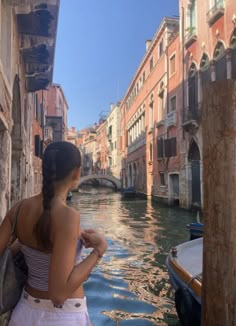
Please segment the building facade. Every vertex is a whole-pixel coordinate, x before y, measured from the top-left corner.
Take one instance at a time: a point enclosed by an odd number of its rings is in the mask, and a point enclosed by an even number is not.
[[[171,180],[169,173],[172,172],[178,176],[178,161],[179,151],[177,151],[177,132],[179,120],[177,118],[177,91],[176,86],[179,72],[177,63],[179,42],[178,44],[179,20],[176,18],[164,18],[152,40],[147,41],[145,55],[137,70],[121,104],[121,125],[122,181],[123,187],[128,187],[133,186],[140,193],[146,196],[151,196],[155,199],[167,202],[169,201],[169,184]],[[173,196],[178,195],[177,186],[176,195],[173,190]],[[169,98],[169,89],[171,92],[171,98]],[[175,184],[176,180],[171,182]]]
[[[107,173],[107,141],[108,143],[107,136],[107,121],[102,119],[103,120],[100,120],[96,130],[96,150],[95,148],[96,154],[96,159],[94,167],[95,167],[95,173],[98,174],[103,174]]]
[[[55,38],[57,25],[59,5],[59,1],[49,1],[41,7],[42,1],[20,1],[0,0],[0,41],[1,45],[0,54],[0,147],[1,151],[0,160],[0,221],[3,218],[8,208],[20,199],[33,193],[32,182],[34,175],[32,145],[32,130],[33,118],[31,114],[34,104],[34,97],[33,93],[41,89],[45,89],[51,83],[52,79],[55,45]],[[44,20],[39,19],[43,16]]]
[[[107,164],[110,174],[111,174],[117,178],[120,179],[121,170],[121,166],[120,147],[120,105],[119,101],[116,105],[112,104],[111,103],[110,110],[110,111],[107,117],[107,157],[108,161]]]
[[[183,109],[182,123],[183,133],[183,140],[181,144],[181,163],[180,182],[183,188],[181,200],[181,206],[189,208],[193,206],[198,207],[202,207],[203,203],[203,192],[202,137],[201,114],[202,92],[205,87],[211,82],[217,80],[236,79],[236,2],[231,0],[220,0],[216,1],[210,0],[180,0],[181,32],[181,37],[182,61],[181,78],[180,82],[183,90],[183,101],[182,105]]]
[[[53,83],[47,91],[44,91],[41,100],[44,104],[45,109],[46,113],[46,120],[45,125],[51,127],[53,131],[53,141],[67,140],[67,116],[69,107],[61,85]]]

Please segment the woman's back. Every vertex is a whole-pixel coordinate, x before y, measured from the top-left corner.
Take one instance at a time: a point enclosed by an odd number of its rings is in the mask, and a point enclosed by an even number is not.
[[[29,271],[28,280],[20,300],[13,312],[9,326],[23,326],[21,320],[25,320],[24,325],[49,325],[56,325],[77,325],[86,326],[90,325],[83,288],[83,283],[88,277],[91,271],[106,250],[106,242],[103,236],[91,229],[80,231],[80,217],[78,212],[65,204],[68,191],[76,187],[80,176],[81,157],[78,148],[73,144],[66,142],[55,142],[48,145],[43,155],[42,173],[43,177],[42,193],[33,197],[23,200],[21,204],[15,233],[19,244],[25,256]],[[4,249],[9,241],[13,224],[18,205],[17,203],[8,213],[0,227],[0,254]],[[93,249],[83,261],[78,261],[81,249],[81,236],[86,247]],[[41,317],[43,322],[38,323]]]

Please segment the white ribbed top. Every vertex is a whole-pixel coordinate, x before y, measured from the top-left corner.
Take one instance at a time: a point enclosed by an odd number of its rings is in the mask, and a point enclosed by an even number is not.
[[[48,291],[48,285],[49,269],[51,257],[51,256],[50,252],[49,254],[43,252],[24,245],[22,243],[22,247],[21,251],[23,252],[28,269],[28,278],[27,283],[32,287],[39,290],[44,291]],[[78,242],[75,258],[75,265],[77,265],[80,261],[81,254],[82,248],[82,242],[80,239]]]

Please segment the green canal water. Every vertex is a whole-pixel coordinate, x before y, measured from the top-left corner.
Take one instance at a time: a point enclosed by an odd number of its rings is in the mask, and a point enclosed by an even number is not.
[[[122,200],[121,193],[116,193],[107,188],[94,188],[87,186],[81,189],[79,193],[74,193],[70,204],[81,213],[81,228],[93,228],[101,231],[106,237],[108,244],[108,249],[103,259],[92,272],[84,286],[88,302],[88,308],[91,320],[94,326],[110,326],[117,325],[124,326],[179,325],[173,301],[174,292],[170,285],[167,270],[165,264],[166,257],[171,247],[188,240],[188,232],[186,225],[195,220],[195,214],[179,209],[163,207],[144,199],[138,199]],[[88,253],[88,249],[84,249],[84,257]]]

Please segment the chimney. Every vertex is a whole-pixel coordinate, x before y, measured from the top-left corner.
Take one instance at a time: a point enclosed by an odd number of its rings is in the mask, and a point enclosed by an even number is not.
[[[152,42],[152,40],[146,40],[146,51],[148,51],[148,49],[149,49]]]

